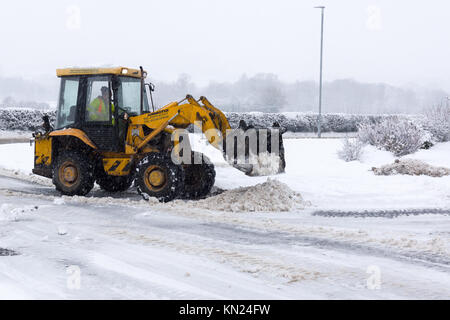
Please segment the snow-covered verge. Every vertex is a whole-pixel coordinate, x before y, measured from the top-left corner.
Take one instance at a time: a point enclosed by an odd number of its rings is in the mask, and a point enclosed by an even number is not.
[[[450,207],[450,176],[438,177],[398,175],[392,176],[377,176],[373,174],[372,168],[392,163],[398,158],[388,152],[380,150],[370,145],[364,147],[361,157],[361,161],[354,161],[346,162],[338,158],[338,152],[342,146],[342,140],[338,139],[285,139],[286,173],[272,177],[287,185],[292,190],[301,194],[305,201],[310,201],[314,208],[336,208],[359,209],[376,208],[389,209],[419,207]],[[189,135],[194,150],[205,153],[216,166],[216,187],[227,190],[241,187],[247,187],[266,182],[267,177],[249,177],[227,164],[220,151],[208,144],[206,140],[194,135]],[[16,177],[47,186],[51,185],[50,179],[31,175],[34,147],[26,143],[0,145],[0,162],[1,174],[12,177]],[[450,167],[450,142],[437,144],[428,150],[420,150],[413,154],[402,157],[398,159],[417,159],[434,166]]]
[[[448,299],[450,295],[450,216],[436,209],[450,208],[450,177],[409,176],[405,175],[375,176],[370,168],[394,162],[395,156],[367,145],[359,161],[346,162],[338,158],[337,152],[343,143],[338,139],[290,139],[285,141],[287,167],[285,174],[271,177],[249,177],[226,164],[219,152],[200,140],[193,141],[194,148],[207,154],[217,166],[216,187],[228,190],[218,196],[198,201],[148,202],[141,200],[133,190],[121,196],[94,191],[86,197],[61,197],[52,187],[29,181],[34,149],[27,144],[0,145],[0,166],[20,174],[15,179],[0,176],[0,247],[16,251],[19,255],[0,257],[0,298],[71,298],[224,299],[298,299],[381,298]],[[450,143],[440,143],[427,150],[422,150],[400,159],[418,159],[435,166],[450,166]],[[390,220],[370,213],[397,212]],[[248,208],[239,208],[242,195]],[[360,213],[353,216],[344,214],[349,211]],[[282,206],[271,210],[271,203]]]
[[[12,143],[16,140],[22,140],[17,142],[25,142],[23,141],[28,140],[33,137],[32,136],[31,131],[13,130],[0,130],[0,140],[4,142],[5,143]]]

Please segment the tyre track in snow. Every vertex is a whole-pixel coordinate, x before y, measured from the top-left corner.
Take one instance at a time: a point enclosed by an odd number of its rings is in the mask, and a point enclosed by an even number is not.
[[[43,196],[59,198],[61,194],[55,190],[54,186],[50,179],[44,178],[34,175],[27,175],[20,172],[13,171],[0,168],[0,192],[4,193],[13,193],[34,196]],[[101,190],[96,184],[93,189],[86,198],[111,198],[122,199],[141,200],[142,196],[139,195],[134,187],[123,193],[111,193]]]
[[[182,279],[172,279],[166,278],[157,271],[149,271],[141,266],[131,264],[136,261],[136,257],[129,257],[129,252],[142,255],[143,251],[129,246],[125,247],[109,235],[100,234],[102,226],[94,223],[84,223],[77,225],[70,224],[69,230],[76,238],[69,236],[45,240],[43,245],[36,247],[27,245],[21,248],[21,254],[26,260],[39,255],[39,263],[47,266],[43,269],[52,269],[52,273],[45,273],[38,279],[29,274],[27,269],[22,266],[10,272],[0,269],[0,276],[9,276],[15,280],[20,279],[27,284],[39,287],[54,281],[55,275],[60,277],[66,274],[65,269],[72,264],[83,270],[83,285],[80,292],[72,292],[64,293],[52,292],[52,297],[67,298],[76,298],[78,294],[93,299],[104,298],[104,296],[92,295],[87,288],[95,288],[101,285],[110,298],[119,299],[127,298],[166,299],[186,299],[190,293],[202,299],[225,299],[226,297],[209,292],[206,288],[201,288],[187,283]],[[59,223],[53,219],[40,216],[32,219],[38,221],[34,225],[22,224],[8,227],[9,233],[18,235],[25,242],[33,243],[38,239],[42,239],[47,230],[39,228],[44,224],[56,227]],[[120,255],[115,254],[113,250],[104,250],[105,244],[112,248],[118,247],[122,249]],[[133,292],[122,292],[125,281],[127,286],[133,286]],[[156,260],[153,256],[150,263],[145,256],[138,262],[150,264]],[[77,238],[81,235],[84,240]],[[170,266],[170,262],[163,262]],[[85,239],[89,243],[83,243]]]
[[[221,237],[217,230],[224,230],[228,233],[234,233],[233,241],[238,242],[252,234],[251,241],[266,238],[269,233],[272,241],[277,240],[291,245],[300,244],[305,246],[336,250],[387,258],[434,268],[446,272],[450,272],[450,258],[447,252],[440,252],[439,247],[436,251],[424,244],[416,244],[409,242],[402,243],[401,239],[377,239],[369,238],[367,234],[355,231],[337,230],[331,227],[307,227],[268,220],[258,221],[242,218],[230,213],[213,213],[206,210],[184,210],[180,205],[154,203],[149,204],[141,200],[139,195],[129,192],[117,198],[109,198],[110,194],[106,194],[101,191],[93,192],[93,197],[62,197],[67,204],[76,205],[84,204],[99,205],[114,205],[140,207],[148,208],[150,210],[164,210],[168,214],[202,221],[204,226],[216,229],[214,237]],[[18,191],[1,188],[0,193],[10,196],[26,196],[50,200],[61,198],[56,191],[33,185],[25,191]],[[203,232],[204,237],[209,235],[201,228],[197,230],[187,232]],[[395,210],[395,212],[402,212],[406,214],[407,210]],[[129,199],[129,195],[134,195],[133,199]],[[332,212],[344,212],[342,211],[328,211]],[[420,214],[418,208],[416,214]]]
[[[214,239],[218,239],[240,245],[276,245],[308,247],[320,249],[340,251],[344,253],[347,252],[384,258],[388,258],[410,263],[415,263],[423,266],[436,268],[442,271],[450,272],[450,260],[434,254],[425,254],[418,252],[397,252],[383,248],[376,247],[323,238],[308,236],[294,235],[283,232],[268,232],[256,230],[245,230],[227,225],[225,226],[211,225],[207,229],[204,224],[199,228],[184,231]],[[304,270],[300,270],[299,274],[302,274]],[[221,236],[220,231],[224,231]]]
[[[330,217],[344,217],[367,218],[375,217],[388,218],[395,218],[401,216],[410,216],[430,214],[446,215],[450,215],[450,209],[442,208],[422,208],[418,209],[405,209],[383,210],[361,210],[357,211],[325,210],[316,211],[312,213],[313,216]]]
[[[213,228],[221,224],[226,226],[226,228],[237,232],[233,238],[235,242],[245,238],[242,233],[260,233],[260,239],[270,237],[271,241],[278,239],[281,243],[298,244],[325,249],[330,249],[370,255],[380,257],[389,258],[433,268],[443,271],[450,272],[450,255],[444,248],[436,247],[434,243],[425,243],[414,240],[406,241],[402,238],[395,239],[389,238],[371,238],[365,232],[336,229],[332,227],[313,226],[309,227],[278,222],[267,219],[259,221],[237,217],[233,214],[210,212],[206,210],[194,212],[171,210],[166,213],[202,220]],[[250,238],[255,242],[255,237]]]
[[[219,243],[210,239],[200,239],[197,241],[193,241],[192,237],[184,237],[177,234],[177,237],[167,236],[152,236],[145,234],[130,233],[129,231],[115,230],[109,234],[124,239],[131,240],[149,245],[161,247],[193,255],[200,255],[214,260],[218,262],[230,264],[239,271],[254,274],[264,274],[286,279],[287,282],[292,282],[304,280],[315,280],[326,275],[314,270],[307,269],[286,261],[281,261],[280,257],[276,254],[269,254],[266,250],[263,254],[259,254],[255,251],[250,253],[248,249],[227,241]]]
[[[351,262],[344,262],[353,256],[356,261],[364,260],[380,262],[383,267],[397,261],[405,261],[412,266],[427,266],[440,271],[449,269],[438,268],[426,261],[424,265],[415,261],[393,258],[388,247],[388,254],[369,252],[364,248],[355,247],[353,241],[344,241],[328,238],[326,228],[305,228],[266,221],[262,223],[229,214],[213,212],[180,212],[180,208],[173,208],[158,204],[122,199],[80,197],[72,201],[70,197],[63,197],[66,206],[88,209],[95,207],[96,216],[93,221],[91,215],[76,216],[56,215],[60,223],[66,223],[79,230],[84,230],[98,241],[129,250],[128,245],[136,244],[137,254],[142,254],[145,246],[169,252],[179,252],[193,257],[197,256],[232,268],[239,272],[259,278],[275,286],[287,286],[288,290],[296,290],[289,285],[297,282],[301,286],[324,286],[335,289],[337,293],[344,288],[351,294],[357,292],[364,295],[364,289],[361,283],[365,283],[365,269],[367,265],[360,266]],[[439,297],[438,290],[426,291],[427,284],[422,278],[411,284],[407,278],[396,279],[396,273],[383,273],[383,285],[386,290],[400,296],[431,297]],[[94,273],[101,274],[106,271],[104,279],[114,279],[118,270],[103,270],[100,264],[100,269],[94,269]],[[184,292],[160,287],[157,291],[176,297],[182,296]],[[307,237],[303,234],[292,232],[292,227],[312,232],[317,235]],[[30,198],[46,200],[60,199],[62,197],[31,195]],[[143,291],[147,287],[138,285],[137,279],[129,279]],[[116,255],[111,257],[126,262],[125,258]],[[140,209],[131,214],[130,208]],[[83,256],[79,251],[78,257],[83,262]],[[284,227],[283,231],[276,230],[280,225]],[[262,227],[267,223],[273,227]],[[11,196],[21,196],[12,192]],[[111,205],[116,209],[111,212]],[[319,237],[317,233],[326,234]],[[379,260],[374,257],[387,258]],[[72,250],[81,249],[76,246]],[[111,288],[117,287],[111,283]],[[223,220],[232,221],[228,223]]]
[[[140,233],[135,230],[113,230],[109,232],[120,239],[177,251],[181,253],[207,258],[220,263],[229,265],[241,272],[253,274],[254,276],[268,279],[273,282],[273,277],[281,279],[283,284],[319,282],[337,288],[343,285],[352,290],[361,290],[361,283],[365,283],[364,271],[367,266],[359,267],[351,263],[343,268],[342,259],[346,262],[349,258],[348,254],[362,254],[358,251],[338,250],[332,247],[305,246],[305,243],[299,243],[296,238],[292,243],[277,240],[274,233],[267,234],[262,232],[256,237],[267,239],[263,241],[255,241],[254,232],[247,230],[243,236],[240,232],[231,233],[223,240],[217,237],[217,230],[225,228],[225,233],[236,230],[227,225],[215,226],[203,233],[197,231],[204,230],[205,225],[199,225],[198,229],[183,228],[180,232],[172,232],[165,229],[160,231],[146,230]],[[383,277],[383,286],[394,291],[401,287],[404,292],[410,292],[414,295],[424,297],[435,297],[437,293],[423,290],[403,279],[400,280],[396,274],[386,273]],[[388,260],[372,258],[378,255],[368,255],[369,261],[376,261],[382,265],[391,264],[393,260],[389,256],[379,255],[380,258],[387,258]],[[331,257],[325,262],[321,260],[323,255]],[[237,235],[246,241],[235,241]],[[416,280],[422,283],[422,287],[426,286],[422,280]],[[191,237],[187,233],[192,233]]]
[[[280,239],[291,244],[301,244],[318,248],[339,250],[343,252],[347,251],[394,259],[405,262],[414,263],[424,266],[436,268],[442,271],[450,272],[450,258],[446,255],[436,253],[413,250],[414,245],[407,242],[401,244],[402,240],[387,239],[384,243],[382,239],[367,239],[364,233],[353,231],[345,231],[322,227],[304,227],[270,221],[256,221],[224,214],[196,212],[185,212],[179,208],[156,203],[151,207],[143,200],[138,201],[125,198],[93,197],[63,197],[68,204],[78,205],[82,204],[101,205],[111,205],[148,207],[152,209],[167,210],[168,214],[202,220],[213,225],[220,223],[234,226],[227,229],[235,229],[240,236],[236,235],[235,239],[242,238],[242,233],[246,228],[248,232],[257,232],[270,233],[272,237],[277,233]],[[10,196],[29,196],[41,199],[55,200],[62,197],[48,195],[43,195],[36,192],[26,193],[0,189],[0,192]],[[396,244],[391,246],[385,244],[390,242]]]
[[[193,229],[186,229],[183,225],[183,231],[188,237],[184,236],[180,238],[181,234],[177,234],[174,238],[173,226],[165,225],[156,225],[160,232],[158,237],[146,235],[149,232],[142,230],[141,225],[128,221],[126,226],[129,231],[115,231],[107,235],[113,235],[146,244],[174,250],[185,253],[205,256],[221,263],[227,262],[240,271],[248,273],[264,273],[271,276],[275,275],[290,282],[316,279],[320,274],[315,271],[302,268],[287,262],[280,262],[277,255],[270,257],[251,254],[237,248],[244,243],[234,241],[235,236],[239,237],[240,231],[234,231],[231,237],[227,238],[225,234],[233,232],[233,227],[222,224],[212,234],[210,227],[206,233],[202,232],[202,228],[208,226],[203,223],[198,225]],[[148,202],[143,201],[131,201],[127,199],[96,198],[86,197],[62,197],[67,201],[66,205],[82,205],[86,203],[94,205],[118,205],[122,206],[133,205],[148,207]],[[29,196],[38,199],[53,201],[62,198],[51,195],[40,195],[33,192],[27,193],[22,193],[10,190],[6,192],[0,192],[8,196],[17,196],[22,197]],[[144,228],[152,230],[151,234],[155,231],[155,225],[153,222]],[[249,234],[244,232],[239,238],[243,239]],[[112,228],[118,229],[115,225],[121,225],[117,222]],[[217,240],[223,241],[219,246]],[[216,237],[210,235],[218,235],[220,232],[220,236]],[[130,230],[138,229],[131,233]],[[259,244],[257,240],[254,244]],[[193,241],[194,238],[198,239]]]
[[[277,245],[296,246],[338,251],[344,253],[349,252],[357,254],[397,260],[403,262],[412,263],[450,273],[450,258],[441,254],[422,252],[414,250],[399,250],[389,247],[372,246],[367,244],[362,241],[360,243],[323,237],[302,235],[300,231],[291,232],[268,230],[259,230],[252,227],[245,227],[220,223],[201,224],[198,228],[182,230],[183,232],[197,235],[208,238],[225,241],[230,241],[231,238],[234,244],[243,245]]]

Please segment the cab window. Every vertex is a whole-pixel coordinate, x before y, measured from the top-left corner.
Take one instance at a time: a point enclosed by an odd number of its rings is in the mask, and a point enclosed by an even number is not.
[[[111,122],[111,93],[109,85],[109,81],[108,77],[97,77],[88,79],[87,85],[86,106],[86,121],[91,122]]]
[[[118,89],[117,95],[119,107],[119,113],[125,111],[131,115],[140,115],[141,113],[140,107],[141,91],[141,81],[140,79],[124,77],[120,77],[120,85]],[[144,112],[149,110],[147,96],[144,91]]]
[[[79,78],[77,77],[66,79],[62,79],[61,82],[60,93],[60,97],[58,105],[58,112],[56,125],[57,129],[66,127],[75,123],[76,117],[77,103],[79,83]]]

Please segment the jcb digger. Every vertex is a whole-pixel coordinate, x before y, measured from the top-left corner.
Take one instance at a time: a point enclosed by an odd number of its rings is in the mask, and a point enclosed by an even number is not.
[[[54,128],[46,115],[42,129],[33,134],[35,143],[34,174],[51,178],[57,190],[66,195],[87,195],[96,183],[104,190],[111,192],[126,191],[134,181],[138,191],[145,197],[155,197],[164,202],[177,198],[192,199],[205,197],[210,192],[215,180],[215,167],[207,157],[190,149],[189,136],[184,130],[192,125],[199,127],[210,144],[219,149],[230,164],[250,175],[255,174],[254,166],[249,159],[256,155],[276,155],[278,173],[285,171],[284,153],[280,128],[250,128],[242,120],[239,128],[232,130],[226,116],[203,96],[196,100],[188,94],[181,102],[173,102],[155,111],[152,94],[154,87],[151,83],[145,83],[146,73],[143,69],[118,68],[78,68],[56,69],[57,76],[61,78],[58,106]],[[152,111],[148,103],[150,96]],[[240,150],[244,153],[239,159]]]

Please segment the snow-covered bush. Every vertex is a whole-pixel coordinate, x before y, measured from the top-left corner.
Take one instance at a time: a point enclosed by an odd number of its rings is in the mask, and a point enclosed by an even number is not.
[[[427,133],[418,125],[412,121],[392,116],[394,117],[387,118],[379,123],[364,123],[359,126],[358,137],[362,143],[366,143],[391,152],[396,156],[402,156],[416,152],[424,143],[427,139]]]
[[[443,142],[450,141],[450,105],[440,105],[431,107],[425,110],[424,128],[429,131],[432,135],[433,139],[438,142]]]
[[[248,124],[257,127],[268,127],[272,126],[274,122],[277,122],[288,131],[293,132],[317,132],[318,113],[273,113],[251,112],[238,113],[236,112],[226,112],[225,114],[232,128],[237,128],[241,119],[245,120]],[[53,110],[44,112],[39,110],[20,108],[8,108],[6,109],[0,108],[0,130],[22,130],[31,131],[38,127],[42,124],[42,117],[44,113],[49,114],[51,123],[54,124],[56,112]],[[340,132],[342,133],[358,131],[358,126],[362,123],[378,123],[388,118],[392,117],[392,115],[370,115],[348,114],[334,114],[328,113],[322,115],[322,132]],[[412,119],[412,116],[399,115],[398,117],[402,119]]]
[[[243,113],[231,112],[226,112],[225,114],[229,121],[232,128],[236,128],[242,118],[249,124],[259,127],[264,127],[271,126],[275,121],[290,132],[317,132],[317,128],[318,114],[314,113],[272,113],[250,112]],[[358,131],[358,126],[362,123],[379,123],[386,119],[393,117],[392,115],[371,115],[349,114],[337,114],[327,113],[322,115],[322,132],[354,132]],[[411,119],[414,117],[399,114],[398,119]]]
[[[0,109],[0,130],[12,130],[29,131],[33,131],[37,129],[43,122],[42,118],[45,113],[50,117],[50,122],[53,124],[55,121],[56,115],[55,111],[44,112],[40,110],[30,109],[11,109]]]
[[[362,154],[364,144],[358,139],[352,139],[346,138],[343,142],[343,144],[342,149],[338,150],[338,157],[343,160],[347,162],[352,161],[359,160]]]

